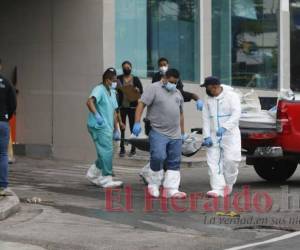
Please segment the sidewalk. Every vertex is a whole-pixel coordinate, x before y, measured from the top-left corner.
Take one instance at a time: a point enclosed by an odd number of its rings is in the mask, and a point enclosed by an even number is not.
[[[45,248],[42,248],[37,246],[26,244],[17,243],[13,242],[8,242],[0,241],[0,249],[3,250],[14,250],[18,249],[25,250],[45,250]]]
[[[11,196],[0,197],[0,221],[1,221],[14,214],[20,209],[20,203],[19,199],[15,193],[13,191],[9,190],[12,194]],[[1,247],[1,243],[0,245]]]

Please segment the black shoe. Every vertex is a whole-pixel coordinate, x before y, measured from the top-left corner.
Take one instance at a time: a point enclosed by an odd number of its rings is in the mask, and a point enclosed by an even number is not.
[[[119,154],[119,157],[125,157],[126,152],[124,151],[126,150],[121,150]]]
[[[132,157],[136,155],[136,151],[131,151],[128,156],[131,157]]]

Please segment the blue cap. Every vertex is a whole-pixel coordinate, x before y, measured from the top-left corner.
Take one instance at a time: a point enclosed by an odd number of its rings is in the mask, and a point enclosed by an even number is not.
[[[206,77],[204,83],[199,86],[201,87],[205,87],[209,85],[220,85],[221,83],[218,77],[212,76],[208,77]]]

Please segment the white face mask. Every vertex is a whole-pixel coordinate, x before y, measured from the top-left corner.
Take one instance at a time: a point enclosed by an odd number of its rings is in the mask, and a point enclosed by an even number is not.
[[[160,70],[162,73],[166,73],[168,69],[168,66],[162,66],[161,68],[160,66]]]
[[[117,82],[112,82],[111,87],[112,89],[116,89],[117,87]]]

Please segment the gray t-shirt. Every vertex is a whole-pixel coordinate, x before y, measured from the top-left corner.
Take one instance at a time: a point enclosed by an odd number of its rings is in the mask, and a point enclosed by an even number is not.
[[[141,98],[141,100],[147,107],[147,118],[150,120],[152,128],[158,132],[172,139],[181,139],[180,116],[183,111],[183,98],[179,90],[173,91],[175,92],[170,92],[163,87],[163,83],[157,82],[152,84],[146,89]]]

